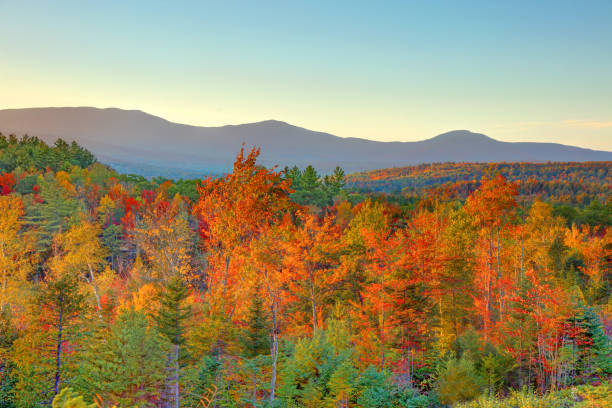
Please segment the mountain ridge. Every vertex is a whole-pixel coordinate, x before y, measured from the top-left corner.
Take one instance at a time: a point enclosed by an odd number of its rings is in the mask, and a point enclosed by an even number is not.
[[[120,163],[123,170],[138,173],[139,168],[155,168],[158,174],[143,174],[148,176],[157,175],[172,176],[176,169],[185,169],[187,173],[196,175],[225,172],[230,168],[236,153],[244,143],[247,148],[254,146],[261,147],[261,163],[267,166],[304,166],[311,164],[324,174],[339,165],[349,172],[354,172],[432,162],[563,161],[612,161],[612,152],[600,151],[552,143],[516,142],[503,142],[482,134],[464,130],[449,131],[428,139],[411,142],[388,141],[384,142],[352,137],[339,137],[329,133],[309,130],[280,120],[270,119],[252,123],[207,127],[175,123],[139,110],[127,110],[116,108],[68,107],[0,109],[0,132],[20,136],[27,133],[49,142],[59,138],[69,141],[75,140],[109,164]]]

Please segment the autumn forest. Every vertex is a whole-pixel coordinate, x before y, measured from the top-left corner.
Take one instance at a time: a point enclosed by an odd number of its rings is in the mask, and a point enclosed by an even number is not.
[[[230,174],[198,180],[151,179],[116,172],[79,145],[59,140],[50,146],[35,137],[0,136],[0,407],[382,407],[611,407],[612,347],[612,206],[610,162],[489,164],[449,163],[348,175],[339,168],[327,176],[311,168],[268,168],[258,165],[259,149],[240,148]]]

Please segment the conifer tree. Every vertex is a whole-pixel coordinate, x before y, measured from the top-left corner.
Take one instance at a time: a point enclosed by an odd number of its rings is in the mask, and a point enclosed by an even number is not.
[[[76,340],[80,330],[78,323],[79,318],[85,311],[85,300],[78,287],[78,279],[70,273],[62,273],[58,270],[50,273],[35,296],[28,312],[30,321],[25,334],[14,342],[13,358],[17,371],[17,381],[15,387],[18,400],[27,401],[33,405],[50,403],[54,396],[58,394],[64,383],[70,380],[74,368],[72,363],[79,351],[79,344]]]
[[[272,344],[270,340],[270,324],[265,312],[263,300],[257,294],[261,292],[257,290],[255,295],[249,308],[245,332],[241,342],[244,355],[253,373],[253,405],[257,400],[257,375],[259,368],[261,356],[270,354]]]
[[[587,339],[586,344],[588,349],[588,353],[583,363],[585,366],[584,368],[587,373],[592,373],[601,376],[609,376],[612,372],[612,345],[609,337],[606,336],[600,319],[593,307],[583,307],[582,313],[575,318],[576,322],[584,331],[584,335]]]
[[[172,387],[172,398],[175,408],[179,408],[180,404],[180,384],[181,348],[185,343],[186,320],[191,316],[191,306],[184,304],[189,294],[187,286],[180,275],[176,275],[168,281],[165,287],[159,292],[160,309],[155,318],[159,328],[160,333],[167,339],[172,346],[172,351],[169,356],[168,361],[169,369],[174,372],[172,378],[167,381],[167,385]]]
[[[80,391],[88,398],[92,398],[97,395],[106,403],[122,406],[134,406],[149,407],[156,406],[160,396],[160,390],[163,383],[166,360],[165,350],[169,347],[166,341],[155,328],[150,328],[145,313],[132,310],[126,310],[119,315],[116,322],[106,331],[101,331],[99,339],[92,338],[83,355],[80,366],[79,375],[75,383]]]
[[[84,296],[78,292],[78,283],[73,275],[66,274],[47,283],[39,298],[40,305],[51,309],[52,323],[57,332],[57,336],[55,357],[56,363],[55,370],[53,391],[54,395],[58,395],[61,378],[62,368],[63,347],[65,340],[66,331],[78,316],[84,309]]]

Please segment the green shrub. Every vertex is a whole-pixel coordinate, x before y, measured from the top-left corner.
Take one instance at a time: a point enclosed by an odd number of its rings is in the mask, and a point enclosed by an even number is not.
[[[606,408],[612,406],[612,394],[609,383],[601,386],[581,386],[550,393],[543,395],[537,395],[531,390],[512,391],[508,397],[501,399],[491,396],[483,395],[475,400],[454,405],[454,408],[568,408],[572,407],[581,408]]]
[[[472,400],[481,394],[483,386],[483,382],[476,370],[472,361],[466,358],[462,358],[458,360],[452,359],[448,361],[445,368],[438,377],[435,387],[438,396],[441,402],[445,404],[453,404],[459,402]]]
[[[93,408],[97,406],[94,404],[89,404],[85,403],[83,397],[76,393],[70,388],[64,388],[60,393],[55,396],[52,403],[52,408]]]

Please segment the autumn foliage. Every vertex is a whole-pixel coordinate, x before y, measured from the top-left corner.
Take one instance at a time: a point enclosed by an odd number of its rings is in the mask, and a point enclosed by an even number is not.
[[[207,403],[210,407],[261,406],[346,407],[431,406],[508,393],[528,387],[541,394],[580,384],[606,383],[612,373],[610,351],[612,234],[608,224],[568,224],[547,201],[523,199],[524,184],[504,175],[509,170],[488,172],[465,197],[422,191],[412,206],[399,205],[384,196],[357,197],[341,190],[343,173],[317,184],[314,168],[303,173],[299,187],[286,172],[257,165],[259,150],[239,151],[232,172],[222,177],[208,177],[193,184],[120,175],[98,163],[1,173],[0,187],[0,398],[19,406],[36,406],[69,398],[101,405],[181,407]],[[409,171],[436,172],[436,165]]]

